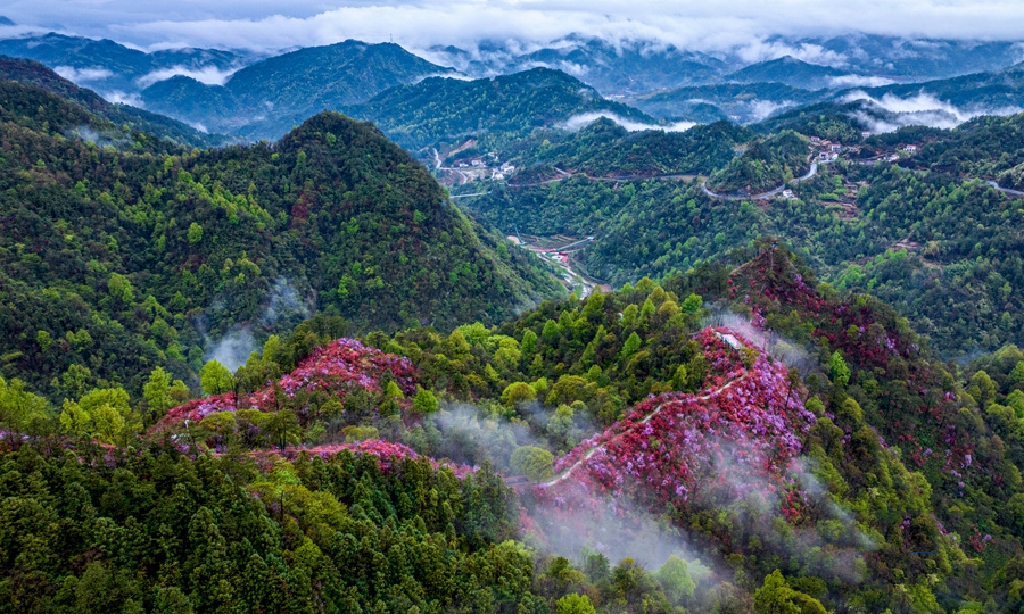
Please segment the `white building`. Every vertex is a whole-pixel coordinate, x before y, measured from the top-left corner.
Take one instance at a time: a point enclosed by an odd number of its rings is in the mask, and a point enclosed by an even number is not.
[[[472,167],[480,167],[485,166],[485,162],[483,160],[479,159],[472,159],[470,163]]]
[[[787,189],[782,192],[783,199],[784,198],[788,200],[793,199],[795,199],[794,191]]]
[[[508,175],[513,174],[515,170],[515,166],[509,163],[506,163],[501,166],[501,173]]]

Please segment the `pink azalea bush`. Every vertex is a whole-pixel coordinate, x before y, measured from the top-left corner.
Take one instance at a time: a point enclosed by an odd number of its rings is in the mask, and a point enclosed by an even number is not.
[[[298,391],[328,390],[342,401],[355,386],[371,392],[381,392],[380,379],[385,371],[391,372],[398,386],[407,396],[416,393],[417,370],[409,359],[385,353],[353,339],[339,339],[315,350],[312,355],[303,360],[294,371],[281,377],[276,385],[290,398],[294,398]],[[194,400],[172,409],[150,430],[154,433],[169,430],[179,430],[186,420],[193,424],[216,412],[235,412],[242,407],[266,412],[275,409],[275,386],[269,385],[249,395],[244,396],[240,405],[234,392]]]
[[[411,459],[415,460],[421,458],[414,450],[402,444],[380,440],[366,440],[358,442],[333,444],[309,447],[298,446],[272,450],[262,450],[253,452],[257,459],[268,460],[270,456],[277,455],[293,461],[302,453],[328,460],[341,452],[348,451],[354,454],[367,454],[375,456],[380,460],[381,468],[385,471],[390,471],[398,460]],[[428,459],[431,465],[436,469],[443,466],[451,469],[457,477],[461,478],[478,468],[469,466],[440,463],[433,459]]]
[[[601,434],[585,442],[557,462],[554,469],[555,480],[537,486],[531,494],[542,504],[566,511],[593,503],[593,494],[608,494],[619,500],[625,495],[658,510],[671,506],[680,509],[713,501],[726,502],[754,497],[774,501],[790,489],[789,468],[801,451],[800,431],[807,431],[817,418],[805,409],[799,391],[791,386],[786,367],[759,353],[748,369],[743,365],[743,353],[729,346],[723,339],[730,334],[748,348],[753,345],[727,328],[708,328],[696,336],[714,369],[701,393],[666,393],[648,399],[634,407],[626,417]]]

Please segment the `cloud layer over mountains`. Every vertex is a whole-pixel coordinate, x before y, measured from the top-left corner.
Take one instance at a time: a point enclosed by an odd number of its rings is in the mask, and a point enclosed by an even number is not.
[[[796,48],[767,38],[772,35],[821,36],[854,31],[898,36],[973,39],[1017,39],[1024,14],[1024,3],[1008,0],[911,0],[882,7],[875,0],[849,0],[839,3],[804,0],[782,0],[778,2],[679,0],[668,3],[657,0],[552,0],[455,0],[449,3],[372,0],[267,0],[257,3],[235,0],[213,3],[197,0],[184,0],[171,4],[149,0],[130,2],[68,2],[64,0],[12,0],[2,11],[22,28],[57,29],[90,36],[104,36],[150,49],[185,46],[251,49],[268,51],[335,42],[350,38],[373,42],[392,40],[408,47],[425,49],[437,44],[471,45],[483,39],[546,42],[577,31],[609,40],[654,40],[694,49],[711,50],[742,48],[742,55],[753,61],[789,55],[817,63],[842,64],[843,56],[808,44]]]

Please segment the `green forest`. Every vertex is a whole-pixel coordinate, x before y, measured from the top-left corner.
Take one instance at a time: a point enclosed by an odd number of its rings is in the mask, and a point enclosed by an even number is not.
[[[32,86],[3,82],[0,194],[3,211],[1,240],[0,371],[43,388],[55,382],[53,401],[83,385],[118,384],[138,393],[143,375],[159,365],[183,380],[196,376],[210,347],[236,326],[250,326],[257,338],[295,325],[314,309],[347,317],[356,330],[393,329],[426,323],[446,330],[470,319],[494,323],[562,291],[537,259],[507,248],[499,236],[473,222],[448,203],[445,192],[420,165],[371,126],[332,113],[314,117],[275,146],[261,144],[204,151],[175,149],[169,142],[126,131],[121,148],[76,139],[71,131],[81,125],[120,131],[77,105]]]

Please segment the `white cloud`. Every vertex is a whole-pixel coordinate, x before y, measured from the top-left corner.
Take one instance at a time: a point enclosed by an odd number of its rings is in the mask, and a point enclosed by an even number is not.
[[[790,101],[777,102],[755,99],[750,102],[750,110],[751,122],[756,123],[767,118],[776,112],[783,109],[795,106],[798,104]]]
[[[425,79],[438,77],[439,78],[453,79],[454,80],[467,82],[475,80],[474,77],[456,73],[435,73],[437,74],[424,75],[413,80],[413,83],[419,83]],[[270,105],[270,108],[273,108],[273,103],[267,100],[266,104]]]
[[[697,124],[690,122],[680,122],[667,125],[649,124],[627,119],[612,113],[595,112],[593,113],[579,114],[572,117],[563,124],[564,129],[575,132],[601,118],[609,119],[631,132],[650,130],[658,130],[668,132],[684,132]]]
[[[887,78],[874,76],[854,75],[841,75],[830,78],[830,85],[837,88],[848,87],[877,87],[891,84],[895,82]]]
[[[139,77],[136,81],[141,88],[145,88],[154,83],[168,79],[174,76],[181,75],[191,77],[202,83],[209,85],[223,85],[232,74],[237,71],[237,68],[223,70],[213,66],[208,66],[197,70],[182,66],[175,66],[168,68],[160,69]]]
[[[847,62],[847,58],[841,54],[812,43],[802,43],[796,46],[780,41],[769,42],[757,40],[740,47],[736,52],[741,59],[749,63],[753,63],[771,60],[789,56],[811,64],[834,66],[844,66]]]
[[[117,104],[123,104],[139,108],[144,108],[144,105],[139,95],[135,93],[127,93],[117,90],[100,93],[109,102]]]
[[[614,41],[646,39],[709,50],[746,46],[748,56],[762,60],[789,54],[814,63],[842,64],[842,56],[810,44],[791,49],[765,39],[774,34],[813,36],[855,31],[913,37],[951,38],[1020,39],[1019,25],[1024,19],[1024,4],[1016,0],[911,0],[881,5],[877,0],[846,0],[837,3],[814,0],[728,0],[542,0],[455,0],[445,3],[422,0],[219,0],[178,0],[171,5],[153,0],[126,2],[68,2],[64,0],[8,0],[4,13],[17,22],[55,28],[57,24],[71,24],[82,33],[106,36],[140,45],[168,47],[179,45],[253,49],[267,51],[330,43],[352,38],[375,42],[393,40],[407,47],[426,49],[435,44],[471,44],[484,38],[547,42],[576,31]]]
[[[62,77],[75,83],[92,82],[103,80],[113,76],[114,73],[108,69],[99,67],[93,67],[77,68],[69,66],[55,66],[53,71]]]
[[[868,126],[870,131],[874,133],[893,132],[904,126],[917,125],[948,129],[953,128],[975,117],[986,115],[997,115],[1002,116],[1020,113],[1022,109],[1015,107],[979,107],[967,109],[958,107],[946,102],[923,90],[913,97],[900,98],[887,92],[881,99],[870,97],[866,92],[858,90],[850,93],[843,97],[842,102],[866,101],[871,105],[894,114],[886,119],[878,119],[863,111],[857,114],[860,121]]]

